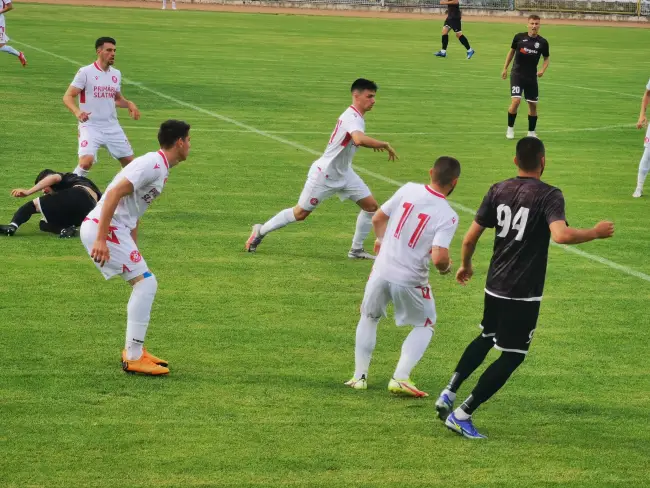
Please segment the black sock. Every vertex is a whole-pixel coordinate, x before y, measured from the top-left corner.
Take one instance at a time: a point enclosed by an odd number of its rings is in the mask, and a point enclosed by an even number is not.
[[[12,219],[11,223],[19,226],[23,224],[28,221],[33,214],[38,213],[34,204],[32,200],[19,208],[14,215]]]
[[[470,45],[468,40],[467,39],[464,35],[461,35],[458,39],[468,51],[470,49]]]
[[[536,116],[528,115],[528,130],[532,132],[533,131],[535,131],[538,117]]]
[[[442,34],[442,50],[446,50],[448,46],[449,37],[448,34],[444,34],[443,36]]]
[[[515,123],[515,118],[516,120],[517,114],[516,113],[512,114],[513,113],[508,112],[508,127],[514,127]]]
[[[446,388],[455,393],[464,381],[478,368],[494,345],[492,338],[479,335],[476,339],[469,344],[465,350]]]
[[[483,403],[492,397],[507,381],[512,374],[525,359],[525,355],[520,353],[510,352],[502,352],[501,356],[489,366],[481,376],[476,386],[470,395],[461,406],[461,410],[470,415]]]

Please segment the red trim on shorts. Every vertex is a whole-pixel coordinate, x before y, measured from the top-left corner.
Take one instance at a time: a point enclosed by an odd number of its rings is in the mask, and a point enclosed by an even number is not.
[[[432,189],[429,185],[425,185],[425,189],[429,192],[435,196],[440,197],[438,198],[446,199],[446,197],[440,193]]]
[[[353,109],[357,114],[363,118],[363,116],[352,104],[349,108]]]
[[[163,159],[163,161],[167,169],[169,169],[169,165],[166,157],[163,151],[161,150],[159,150],[158,153]]]

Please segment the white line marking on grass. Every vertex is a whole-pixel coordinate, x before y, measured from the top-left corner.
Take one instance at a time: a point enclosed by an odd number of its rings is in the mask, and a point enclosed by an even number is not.
[[[246,132],[254,133],[280,143],[319,157],[321,153],[301,144],[256,128],[233,119],[165,94],[140,83],[123,78],[124,82],[138,87],[143,90],[179,105],[239,127]],[[574,247],[558,245],[551,241],[551,244],[584,258],[604,265],[628,275],[650,282],[650,276],[597,255],[591,254]],[[398,181],[355,165],[354,170],[395,186],[401,186],[404,184]],[[31,49],[57,58],[78,66],[83,66],[82,63],[30,45],[25,43],[14,41]],[[474,214],[475,210],[455,202],[449,202],[453,207],[465,213]]]

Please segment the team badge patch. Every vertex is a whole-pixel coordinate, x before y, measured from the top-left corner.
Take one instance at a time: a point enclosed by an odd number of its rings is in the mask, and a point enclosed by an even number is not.
[[[81,147],[85,148],[86,147],[88,146],[88,142],[87,140],[83,140],[81,143]]]
[[[320,201],[316,198],[311,198],[310,200],[310,204],[313,205],[317,205],[319,202]]]
[[[118,78],[115,76],[113,76],[112,79],[113,83],[117,83],[118,82]]]
[[[141,261],[142,259],[141,254],[136,250],[135,250],[130,253],[130,259],[133,263],[137,263]]]

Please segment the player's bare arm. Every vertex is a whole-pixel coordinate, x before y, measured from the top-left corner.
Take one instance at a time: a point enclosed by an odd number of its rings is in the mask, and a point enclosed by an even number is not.
[[[55,184],[60,183],[62,179],[61,175],[57,174],[53,174],[45,177],[29,190],[21,189],[15,189],[11,191],[11,196],[18,198],[26,197],[42,190]]]
[[[452,267],[452,263],[451,259],[449,255],[449,249],[437,246],[433,246],[431,250],[431,258],[434,265],[441,275],[447,274],[451,271]]]
[[[602,221],[597,224],[591,229],[577,229],[568,227],[565,221],[560,220],[551,223],[549,226],[551,232],[551,236],[554,242],[558,244],[568,244],[568,245],[584,243],[597,239],[603,239],[612,237],[614,233],[614,224],[609,221]]]
[[[66,92],[63,97],[63,102],[70,112],[81,122],[87,122],[91,113],[84,112],[77,106],[76,99],[78,97],[82,90],[78,88],[73,86],[69,86]]]
[[[356,146],[363,147],[371,148],[377,151],[387,151],[389,155],[388,161],[394,161],[395,159],[399,159],[395,151],[389,143],[384,141],[380,141],[366,135],[360,131],[354,131],[351,135],[353,141]]]
[[[0,9],[0,15],[4,14],[7,12],[8,12],[13,9],[13,4],[11,3],[8,4],[7,3],[3,9]]]
[[[514,49],[510,49],[507,55],[506,59],[501,76],[503,80],[507,79],[507,74],[508,68],[513,59],[515,54],[515,50]]]
[[[381,208],[377,210],[372,218],[372,222],[373,228],[376,238],[374,246],[374,251],[376,255],[379,252],[387,227],[389,216],[383,212]]]
[[[140,116],[140,112],[135,103],[131,101],[126,99],[121,93],[122,92],[117,92],[115,96],[115,103],[116,107],[123,108],[127,108],[129,112],[130,117],[135,120],[139,120]]]
[[[105,194],[105,200],[101,212],[98,225],[97,236],[91,251],[91,258],[102,266],[110,259],[110,254],[106,241],[110,228],[110,223],[114,215],[120,200],[124,197],[134,192],[134,188],[132,183],[128,179],[124,178]]]
[[[473,275],[472,258],[476,248],[476,246],[485,228],[474,221],[473,221],[463,240],[461,251],[461,265],[456,274],[456,281],[462,285],[465,285],[467,281],[469,281]]]
[[[650,101],[650,90],[646,89],[644,94],[642,100],[639,118],[636,127],[639,129],[647,126],[648,121],[646,115],[648,105]]]
[[[537,75],[538,77],[542,77],[547,69],[549,65],[550,60],[550,56],[547,56],[542,59],[544,59],[542,69],[538,71]]]

